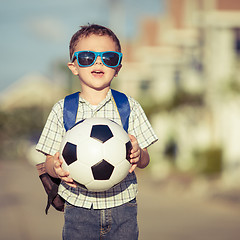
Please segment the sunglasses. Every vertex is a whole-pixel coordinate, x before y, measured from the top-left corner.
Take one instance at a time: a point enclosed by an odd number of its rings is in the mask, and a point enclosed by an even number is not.
[[[122,53],[113,51],[98,52],[90,51],[77,51],[79,52],[75,52],[72,58],[71,62],[72,62],[76,59],[77,59],[78,65],[82,67],[87,67],[92,66],[95,62],[98,56],[100,56],[103,64],[108,67],[113,68],[117,67],[121,63],[122,57]]]

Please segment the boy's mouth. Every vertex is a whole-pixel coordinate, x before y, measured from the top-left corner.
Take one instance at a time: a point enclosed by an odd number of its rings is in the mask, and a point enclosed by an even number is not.
[[[91,72],[94,76],[103,76],[104,74],[104,72],[100,70],[95,70]]]

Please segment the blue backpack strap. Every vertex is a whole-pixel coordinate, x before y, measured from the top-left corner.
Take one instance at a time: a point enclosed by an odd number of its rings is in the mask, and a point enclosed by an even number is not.
[[[130,111],[130,105],[128,99],[128,98],[124,93],[111,89],[112,93],[112,95],[116,104],[119,114],[120,115],[122,124],[125,131],[128,132],[129,121]]]
[[[65,97],[64,101],[63,116],[63,120],[64,126],[67,132],[75,123],[76,121],[77,112],[78,110],[79,96],[79,92],[77,92],[72,94],[71,94]]]
[[[64,126],[67,132],[75,123],[77,114],[79,99],[79,92],[77,92],[72,94],[65,97],[64,103],[63,114],[63,118]],[[119,114],[120,115],[122,124],[125,131],[128,132],[129,121],[130,111],[130,105],[127,97],[125,94],[115,90],[111,89],[112,95],[117,107]]]

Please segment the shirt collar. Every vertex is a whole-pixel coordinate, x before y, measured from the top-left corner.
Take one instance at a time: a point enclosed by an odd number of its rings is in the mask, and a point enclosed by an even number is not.
[[[111,100],[112,96],[111,90],[110,88],[104,100],[101,101],[97,106],[96,110],[99,109],[103,106],[108,102]],[[84,103],[90,107],[92,108],[92,105],[86,100],[80,96],[79,97],[79,101],[80,103]]]

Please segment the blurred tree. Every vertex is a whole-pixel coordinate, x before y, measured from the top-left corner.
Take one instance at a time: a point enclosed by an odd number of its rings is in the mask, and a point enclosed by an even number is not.
[[[14,159],[20,157],[17,154],[19,147],[25,140],[35,143],[38,138],[39,137],[43,127],[43,123],[42,119],[43,113],[41,107],[32,107],[28,108],[20,108],[14,109],[10,111],[4,112],[0,112],[0,151],[1,153],[0,160],[5,158],[10,159]]]

